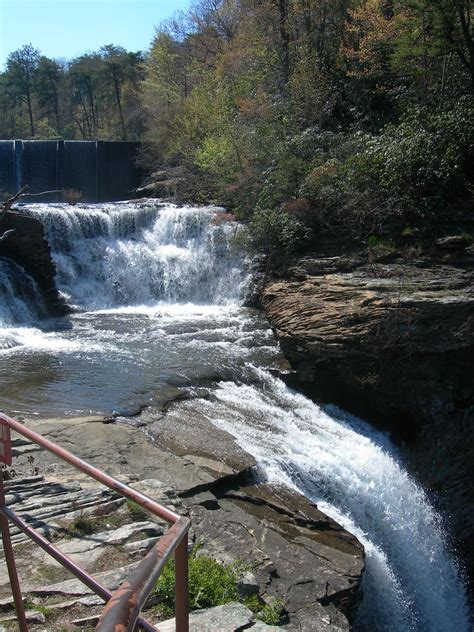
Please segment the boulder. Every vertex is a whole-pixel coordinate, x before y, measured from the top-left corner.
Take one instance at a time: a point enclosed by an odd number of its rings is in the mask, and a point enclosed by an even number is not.
[[[52,259],[49,245],[45,238],[44,228],[41,221],[17,211],[10,211],[3,217],[1,225],[2,232],[9,230],[16,231],[0,242],[0,256],[9,258],[22,267],[36,282],[41,290],[48,313],[52,316],[60,316],[66,314],[69,310],[60,296],[55,284],[56,268]]]

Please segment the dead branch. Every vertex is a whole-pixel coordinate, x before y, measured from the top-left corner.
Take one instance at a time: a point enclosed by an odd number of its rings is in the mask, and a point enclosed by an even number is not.
[[[0,222],[3,218],[11,208],[14,203],[22,196],[29,187],[26,185],[19,190],[15,195],[11,197],[6,199],[2,204],[2,208],[0,210]]]
[[[28,197],[36,197],[56,193],[60,193],[60,190],[45,191],[38,193],[27,193],[28,185],[24,185],[16,194],[2,202],[0,209],[0,223],[6,215],[12,208],[13,204],[21,198]],[[12,234],[16,232],[15,229],[9,229],[3,233],[0,237],[0,243],[6,239]]]
[[[61,190],[48,190],[50,191],[45,191],[37,193],[23,193],[21,197],[37,197],[49,194],[61,193]]]
[[[6,231],[3,234],[0,238],[0,243],[7,239],[10,235],[16,232],[16,229],[10,229]]]

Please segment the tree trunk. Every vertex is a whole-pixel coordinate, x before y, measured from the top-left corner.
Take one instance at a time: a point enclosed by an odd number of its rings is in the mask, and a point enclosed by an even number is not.
[[[287,0],[278,0],[279,20],[279,28],[282,51],[282,60],[283,78],[285,85],[288,83],[289,77],[289,46],[288,17],[288,11]]]
[[[113,77],[115,92],[116,100],[119,114],[119,118],[122,132],[122,140],[125,141],[127,140],[126,133],[126,129],[122,109],[121,99],[119,82],[116,76]]]
[[[32,136],[35,136],[35,131],[31,99],[31,95],[29,87],[27,89],[26,98],[29,117],[31,133]]]

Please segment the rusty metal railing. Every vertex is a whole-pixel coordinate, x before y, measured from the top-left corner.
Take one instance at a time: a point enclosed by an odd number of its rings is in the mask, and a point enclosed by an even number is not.
[[[82,569],[13,511],[7,507],[3,482],[3,477],[0,472],[0,523],[3,545],[20,632],[29,632],[15,561],[9,526],[10,521],[52,557],[74,574],[77,578],[106,602],[95,630],[102,632],[133,632],[137,625],[148,632],[159,632],[158,628],[139,616],[166,562],[174,552],[176,577],[175,590],[175,618],[176,632],[188,632],[188,533],[190,522],[188,518],[179,515],[93,466],[6,415],[0,413],[0,461],[11,466],[11,450],[10,429],[15,431],[121,495],[135,502],[156,516],[161,518],[171,525],[160,540],[146,555],[114,593],[110,591]]]

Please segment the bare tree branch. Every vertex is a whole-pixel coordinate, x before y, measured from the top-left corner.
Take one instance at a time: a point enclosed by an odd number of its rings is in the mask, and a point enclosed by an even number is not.
[[[16,232],[16,229],[10,229],[6,231],[5,231],[1,237],[0,238],[0,242],[2,242],[7,239],[10,235]]]
[[[19,190],[15,195],[11,197],[6,199],[2,204],[2,208],[0,210],[0,222],[11,208],[14,203],[22,196],[29,187],[26,185]]]
[[[45,191],[38,193],[26,193],[29,187],[25,185],[14,195],[10,197],[3,201],[0,207],[0,222],[4,219],[6,215],[12,208],[13,204],[21,198],[28,197],[36,197],[56,193],[60,193],[60,190]],[[14,229],[9,229],[3,233],[0,237],[0,242],[3,242],[6,238],[17,231]]]
[[[23,193],[21,197],[36,197],[45,195],[50,194],[61,193],[61,190],[51,190],[47,191],[43,191],[38,193]]]

